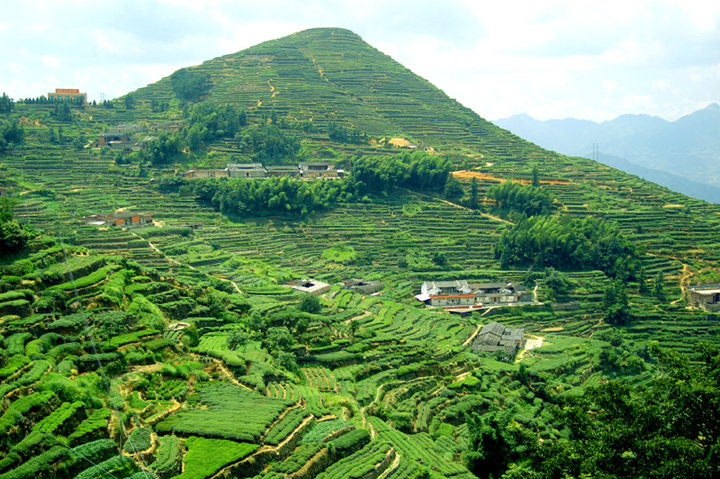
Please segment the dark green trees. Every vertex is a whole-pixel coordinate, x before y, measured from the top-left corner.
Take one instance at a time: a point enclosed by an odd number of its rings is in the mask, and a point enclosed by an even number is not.
[[[629,311],[627,292],[625,286],[621,280],[614,280],[608,287],[605,292],[602,305],[604,312],[604,318],[607,323],[614,325],[625,325],[631,318]]]
[[[564,217],[538,216],[523,219],[501,234],[495,249],[495,257],[501,260],[502,266],[521,265],[551,266],[562,269],[598,269],[613,277],[620,277],[624,279],[634,276],[639,267],[637,249],[620,231],[617,224],[598,218],[590,217],[579,219]]]
[[[488,191],[488,196],[495,199],[497,207],[503,212],[514,211],[519,213],[523,213],[527,216],[544,215],[549,214],[552,210],[553,200],[549,194],[542,189],[528,185],[523,185],[510,181],[506,181],[500,184],[492,186]]]
[[[29,233],[13,218],[12,205],[12,200],[5,196],[0,197],[0,256],[13,253],[24,247],[29,237]]]
[[[173,73],[170,77],[171,87],[176,96],[180,99],[186,101],[195,101],[207,93],[212,86],[209,74],[200,72],[193,71],[183,68]]]
[[[0,98],[0,113],[6,114],[11,113],[14,109],[14,102],[7,94],[3,93],[3,94]]]
[[[24,130],[17,121],[4,121],[0,122],[0,151],[4,150],[9,147],[10,144],[18,144],[23,142],[25,133]]]

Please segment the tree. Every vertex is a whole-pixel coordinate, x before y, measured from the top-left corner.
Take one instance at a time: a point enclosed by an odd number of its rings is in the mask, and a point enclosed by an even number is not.
[[[11,254],[21,249],[26,245],[30,235],[13,216],[12,207],[14,203],[10,198],[4,196],[0,198],[0,256],[7,254]]]
[[[532,186],[535,187],[539,187],[540,183],[538,173],[537,166],[534,166],[532,172]]]
[[[358,322],[356,319],[352,319],[348,324],[348,327],[352,340],[354,340],[356,332],[357,332],[359,325],[358,327]]]
[[[287,351],[294,342],[294,339],[291,333],[287,327],[273,327],[268,330],[263,342],[263,346],[269,351]]]
[[[134,109],[135,105],[135,101],[134,97],[130,94],[125,95],[125,106],[127,110]]]
[[[559,294],[565,293],[570,288],[572,284],[568,277],[563,273],[559,271],[552,267],[547,267],[545,273],[545,283],[554,293]]]
[[[172,90],[179,99],[187,101],[195,101],[207,93],[212,86],[212,82],[208,73],[197,71],[193,71],[183,68],[173,73],[170,78],[171,86]]]
[[[227,344],[228,349],[234,350],[238,347],[243,346],[251,339],[250,335],[245,331],[238,331],[233,333],[228,337]]]
[[[4,92],[1,98],[0,96],[0,112],[5,114],[10,113],[14,110],[14,103],[12,99]]]
[[[664,372],[641,389],[620,380],[610,381],[587,389],[581,397],[556,410],[556,420],[566,428],[569,438],[535,443],[525,464],[545,477],[684,478],[715,478],[720,468],[720,456],[717,449],[720,442],[720,419],[716,405],[720,403],[720,388],[717,381],[720,376],[720,352],[716,347],[702,345],[697,348],[704,365],[690,364],[688,358],[672,350],[663,351],[651,343],[650,350],[658,359],[659,368]]]
[[[469,204],[470,208],[474,209],[478,208],[479,204],[478,199],[478,185],[477,178],[473,177],[471,181],[470,195],[470,199]]]
[[[510,421],[512,410],[496,411],[480,415],[474,412],[466,417],[470,439],[470,448],[466,456],[466,462],[469,469],[480,478],[494,478],[499,479],[508,467],[509,463],[516,457],[515,448],[520,445],[516,434]]]
[[[445,186],[444,195],[447,199],[455,201],[463,197],[465,192],[460,182],[453,176],[449,175],[446,181]]]
[[[624,283],[620,280],[615,280],[610,285],[605,292],[602,305],[605,312],[604,319],[608,324],[617,325],[625,325],[631,318],[629,311],[627,292]]]
[[[666,301],[666,296],[664,288],[664,276],[659,272],[655,278],[654,283],[653,290],[653,294],[659,301],[664,302]]]
[[[309,313],[316,314],[320,312],[322,307],[320,303],[319,299],[316,295],[310,294],[305,294],[302,299],[298,308],[301,311]]]

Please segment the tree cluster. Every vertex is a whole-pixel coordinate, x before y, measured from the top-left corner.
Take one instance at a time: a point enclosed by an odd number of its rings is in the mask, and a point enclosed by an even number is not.
[[[354,127],[347,127],[338,124],[332,121],[330,121],[328,125],[328,135],[330,139],[342,143],[359,144],[367,142],[367,134],[364,132]]]
[[[73,120],[73,116],[67,101],[63,101],[62,103],[56,103],[54,110],[50,112],[51,117],[55,118],[57,121],[66,122],[70,122]]]
[[[506,181],[500,184],[492,186],[488,191],[488,196],[494,199],[498,208],[503,212],[514,211],[525,214],[527,216],[546,215],[551,213],[553,205],[553,199],[550,194],[541,188],[529,185],[524,185],[510,181]]]
[[[443,191],[451,168],[450,162],[442,157],[430,155],[423,152],[404,152],[398,155],[371,157],[360,157],[351,162],[352,176],[356,182],[361,185],[360,189],[378,193],[391,191],[394,187],[404,187],[421,190]]]
[[[183,68],[173,73],[170,77],[171,87],[176,96],[180,99],[186,101],[196,101],[210,90],[212,83],[209,74],[197,71],[193,71]]]
[[[13,201],[5,195],[0,198],[0,256],[14,253],[24,247],[29,239],[30,233],[15,219],[12,211]]]
[[[186,126],[176,132],[164,133],[150,141],[146,148],[134,156],[130,156],[127,162],[131,162],[137,159],[147,161],[154,165],[165,165],[173,162],[180,153],[187,149],[191,152],[197,152],[208,143],[216,139],[235,136],[246,123],[245,112],[229,105],[223,107],[211,104],[203,103],[188,110]]]
[[[351,201],[356,197],[352,182],[340,181],[323,181],[309,182],[284,176],[255,180],[232,178],[221,181],[210,179],[192,181],[193,190],[200,200],[208,202],[223,213],[244,216],[259,216],[271,214],[292,214],[305,215],[315,211],[328,209],[338,201]]]
[[[14,102],[6,93],[2,93],[4,94],[0,97],[0,113],[6,114],[11,113],[14,109]]]
[[[300,139],[294,134],[284,131],[274,124],[269,124],[265,123],[245,130],[234,136],[240,141],[240,145],[246,153],[253,155],[258,160],[266,164],[277,164],[288,158],[294,158],[300,150]]]
[[[23,142],[24,138],[24,130],[18,121],[9,120],[7,121],[0,121],[0,151],[7,149],[12,144],[19,144]]]
[[[560,218],[552,216],[537,216],[523,219],[501,234],[496,244],[495,251],[495,259],[500,259],[502,267],[535,265],[540,266],[551,266],[562,269],[598,269],[611,276],[626,279],[634,276],[640,268],[636,247],[620,231],[616,223],[593,217],[579,219],[564,217]]]

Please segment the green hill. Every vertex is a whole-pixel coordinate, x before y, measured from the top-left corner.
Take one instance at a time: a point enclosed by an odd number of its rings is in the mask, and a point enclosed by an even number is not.
[[[203,101],[235,104],[250,111],[274,111],[281,116],[287,115],[301,121],[310,120],[322,130],[326,130],[329,120],[359,128],[373,137],[403,137],[416,144],[431,146],[443,152],[464,151],[500,158],[523,148],[537,149],[482,118],[403,66],[366,43],[357,35],[347,30],[332,28],[323,28],[303,31],[283,38],[263,43],[237,53],[217,58],[186,69],[195,74],[208,74],[212,85]],[[171,99],[173,95],[171,79],[167,77],[132,94],[140,99]]]

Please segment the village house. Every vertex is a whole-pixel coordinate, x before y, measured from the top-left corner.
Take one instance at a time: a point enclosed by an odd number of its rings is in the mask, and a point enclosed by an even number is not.
[[[189,179],[198,178],[221,178],[229,176],[229,171],[226,169],[191,169],[183,174],[184,177]]]
[[[454,281],[436,281],[424,282],[421,287],[421,293],[415,296],[419,301],[423,302],[432,307],[453,308],[466,308],[474,306],[476,301],[476,297],[465,280],[456,280]]]
[[[298,165],[270,165],[265,168],[267,173],[267,177],[284,176],[300,176],[301,173]]]
[[[55,92],[51,92],[47,94],[48,99],[52,101],[73,101],[79,98],[81,99],[83,104],[87,104],[87,93],[81,93],[79,89],[63,88],[56,88]]]
[[[706,285],[698,285],[689,287],[688,290],[690,298],[690,303],[692,307],[698,307],[713,312],[720,311],[720,284],[708,284]]]
[[[229,173],[229,177],[254,178],[263,178],[267,176],[267,172],[261,163],[227,163],[227,169]]]
[[[524,286],[512,283],[496,282],[484,283],[472,284],[471,287],[475,292],[478,301],[485,305],[499,305],[511,303],[516,303],[533,302],[533,297],[532,292],[527,290]]]
[[[88,224],[98,226],[106,226],[123,227],[147,225],[154,225],[151,215],[147,213],[129,212],[121,212],[108,215],[90,215],[81,219]]]
[[[493,322],[484,326],[473,341],[472,348],[473,352],[495,352],[499,350],[504,351],[511,357],[514,356],[517,351],[522,345],[524,338],[524,329],[520,328],[509,328],[497,322]]]
[[[299,279],[290,282],[286,286],[299,291],[311,294],[320,294],[325,292],[330,289],[330,285],[326,283],[317,280],[309,279]]]
[[[129,150],[135,145],[134,134],[141,132],[142,128],[136,124],[125,124],[109,128],[101,133],[97,141],[97,146],[102,147],[107,146],[113,149]]]
[[[339,170],[336,170],[334,162],[326,161],[315,161],[313,162],[303,162],[299,164],[299,168],[304,179],[305,178],[315,178],[319,177],[328,178],[335,178],[339,176]]]

